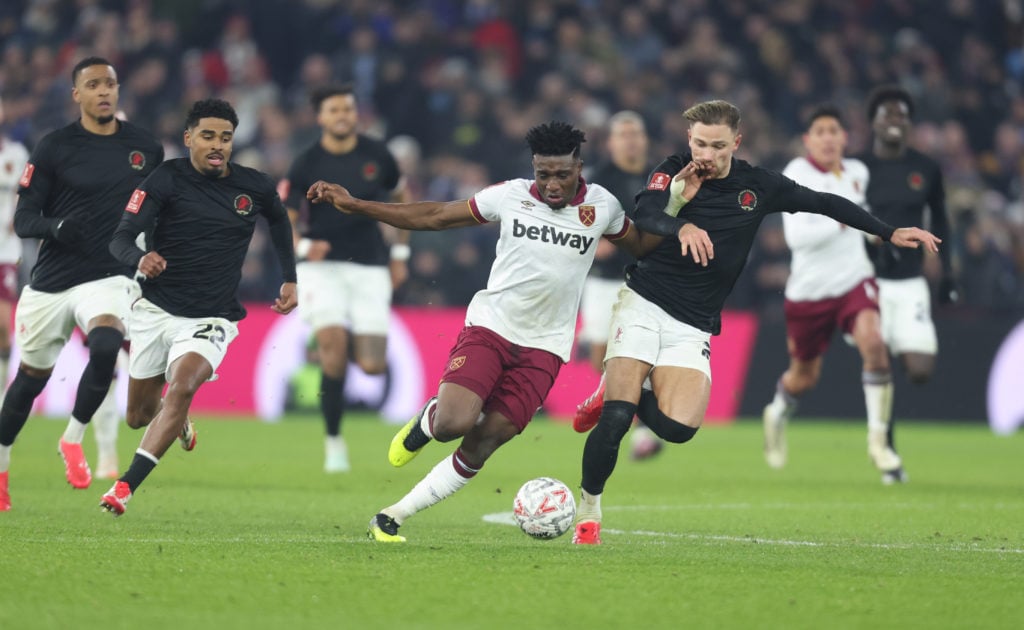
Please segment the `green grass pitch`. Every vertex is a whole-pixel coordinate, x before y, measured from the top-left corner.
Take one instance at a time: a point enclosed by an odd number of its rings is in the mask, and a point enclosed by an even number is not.
[[[64,422],[31,419],[12,452],[11,487],[14,509],[0,516],[0,628],[176,628],[520,628],[1012,628],[1024,621],[1024,442],[1021,435],[999,438],[980,425],[905,424],[897,441],[911,478],[908,485],[884,487],[866,458],[865,431],[860,423],[797,420],[790,428],[790,463],[784,471],[771,471],[763,464],[759,422],[705,427],[689,445],[669,447],[653,461],[631,462],[625,449],[604,496],[604,545],[576,549],[567,536],[551,541],[534,541],[493,515],[510,514],[513,492],[529,477],[554,476],[577,488],[583,439],[567,425],[539,419],[495,455],[478,477],[457,495],[405,522],[405,545],[377,545],[364,536],[369,516],[397,499],[453,448],[453,444],[431,444],[408,467],[393,470],[385,460],[394,428],[368,415],[349,414],[345,429],[354,470],[345,476],[323,474],[321,427],[312,418],[290,418],[278,424],[198,418],[198,450],[186,454],[175,445],[117,520],[98,509],[99,498],[111,482],[98,480],[85,492],[68,487],[55,446]],[[141,435],[122,428],[119,451],[125,465]],[[90,433],[86,453],[95,453]]]

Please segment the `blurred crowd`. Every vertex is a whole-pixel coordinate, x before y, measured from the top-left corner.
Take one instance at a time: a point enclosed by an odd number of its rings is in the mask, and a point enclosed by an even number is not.
[[[181,155],[184,113],[193,100],[215,95],[231,101],[240,114],[234,159],[279,177],[285,174],[293,157],[319,136],[307,94],[316,86],[345,80],[356,85],[364,131],[389,140],[415,198],[441,200],[465,198],[492,182],[531,174],[524,134],[530,126],[551,119],[567,120],[587,131],[584,159],[590,166],[603,161],[607,117],[623,108],[638,111],[648,124],[654,161],[686,146],[682,110],[701,99],[725,98],[742,108],[744,141],[738,157],[779,170],[802,149],[799,139],[804,114],[815,104],[830,100],[845,111],[853,155],[868,149],[870,138],[864,98],[873,86],[887,82],[902,83],[918,101],[913,145],[941,162],[955,236],[950,246],[969,312],[1024,311],[1024,0],[247,0],[5,0],[0,7],[0,92],[7,112],[3,132],[28,145],[78,115],[70,96],[70,67],[88,54],[113,61],[121,81],[121,106],[128,118],[159,134],[169,157]],[[496,234],[491,228],[413,235],[412,280],[398,293],[398,304],[463,304],[485,284]],[[750,263],[731,305],[779,313],[789,260],[778,221],[764,225]],[[257,235],[243,276],[243,298],[263,300],[276,294],[279,279],[264,235]]]

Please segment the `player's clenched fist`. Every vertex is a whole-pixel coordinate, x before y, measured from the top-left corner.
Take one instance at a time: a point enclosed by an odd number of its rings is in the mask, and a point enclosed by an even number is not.
[[[146,253],[139,261],[138,270],[147,278],[154,278],[161,274],[167,267],[167,262],[161,255],[154,251]]]

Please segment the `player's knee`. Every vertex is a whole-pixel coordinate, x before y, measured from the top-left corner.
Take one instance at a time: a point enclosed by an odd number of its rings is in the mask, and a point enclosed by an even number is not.
[[[637,410],[637,405],[628,401],[612,400],[604,403],[597,427],[603,432],[607,432],[614,439],[621,440],[629,430]]]
[[[112,372],[125,335],[115,328],[106,326],[98,326],[88,333],[87,339],[90,361],[100,367],[105,367],[108,363]]]
[[[459,411],[442,413],[440,405],[435,413],[432,430],[436,441],[441,442],[447,442],[466,435],[476,424],[481,415]]]

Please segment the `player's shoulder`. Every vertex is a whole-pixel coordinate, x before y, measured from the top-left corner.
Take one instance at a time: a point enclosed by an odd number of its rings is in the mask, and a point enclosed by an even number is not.
[[[80,128],[75,122],[53,130],[44,135],[36,144],[33,151],[33,156],[51,155],[62,147],[73,142],[75,138],[81,135]]]
[[[240,186],[261,194],[269,191],[276,192],[276,184],[270,175],[257,169],[232,162],[231,165],[232,175],[236,183]]]
[[[906,150],[906,158],[908,162],[928,169],[939,170],[940,168],[938,161],[931,157],[909,146]]]
[[[24,161],[28,156],[28,151],[24,144],[7,136],[3,136],[0,140],[0,153],[9,159]]]
[[[163,151],[163,146],[153,133],[146,129],[129,121],[121,121],[119,131],[123,138],[133,141],[142,142],[147,145],[146,149]]]
[[[869,171],[867,164],[857,157],[847,157],[842,159],[843,171],[850,177],[860,179],[868,177]]]
[[[384,156],[391,157],[392,155],[385,142],[379,139],[363,134],[358,134],[357,150],[372,156]]]
[[[790,160],[782,171],[782,174],[792,179],[795,179],[800,176],[809,172],[813,167],[810,161],[804,156],[797,156]]]
[[[614,194],[602,185],[598,183],[588,181],[586,184],[586,190],[582,204],[605,203],[612,201],[618,202]]]

